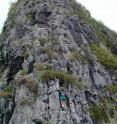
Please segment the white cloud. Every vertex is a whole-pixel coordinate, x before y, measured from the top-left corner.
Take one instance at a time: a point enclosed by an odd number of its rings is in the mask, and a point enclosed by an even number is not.
[[[98,20],[102,21],[106,25],[112,29],[116,31],[117,31],[117,0],[76,0],[81,3],[91,12],[92,16]],[[0,0],[0,30],[2,29],[4,22],[6,19],[8,11],[10,4],[10,2],[17,1],[15,0]]]

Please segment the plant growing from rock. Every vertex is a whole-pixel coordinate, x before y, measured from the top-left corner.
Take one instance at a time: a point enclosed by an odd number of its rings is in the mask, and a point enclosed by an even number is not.
[[[112,85],[107,86],[107,90],[111,93],[109,94],[116,94],[117,92],[117,85],[116,84],[112,84]]]
[[[78,53],[74,51],[75,52],[70,52],[69,55],[69,59],[72,61],[80,59],[80,57]]]
[[[6,86],[3,90],[4,91],[0,91],[0,97],[6,98],[7,97],[11,96],[12,94],[13,87],[10,85]]]
[[[98,96],[99,100],[98,103],[94,104],[96,103],[89,102],[89,111],[91,116],[98,124],[109,123],[110,123],[110,120],[114,118],[115,118],[116,112],[114,111],[117,111],[116,108],[116,102],[114,105],[114,101],[110,98],[105,96],[105,98],[103,95],[103,97],[99,95]]]
[[[44,37],[40,37],[39,39],[41,47],[42,46],[44,46],[46,42],[46,39]]]
[[[22,106],[26,105],[30,105],[31,103],[30,99],[26,98],[22,98],[21,100],[20,98],[19,104]]]
[[[105,108],[105,107],[100,104],[96,105],[97,104],[90,104],[89,107],[89,111],[91,116],[98,124],[109,123],[110,122],[109,117],[109,116],[106,109]]]
[[[49,70],[47,72],[47,70],[43,72],[42,71],[41,78],[43,81],[48,81],[56,78],[59,79],[59,80],[64,82],[64,83],[76,85],[79,89],[82,89],[83,87],[81,83],[79,82],[79,78],[78,77],[71,74],[67,74],[67,73],[61,71],[57,71]]]
[[[50,64],[42,63],[35,63],[35,65],[34,65],[37,70],[37,71],[50,70],[52,69],[52,66]]]
[[[6,37],[6,34],[2,32],[0,35],[0,43],[3,42]]]
[[[97,57],[102,64],[107,68],[112,69],[117,69],[117,56],[113,55],[110,51],[107,51],[102,48],[96,44],[92,44],[90,47],[91,49]]]
[[[27,75],[29,73],[25,70],[20,70],[20,75]]]
[[[32,23],[33,19],[32,14],[29,13],[27,14],[26,15],[27,20],[31,21]]]
[[[16,2],[12,2],[10,8],[8,15],[7,21],[11,21],[12,23],[12,27],[15,22],[16,20],[16,15],[17,3]]]
[[[20,78],[17,82],[18,85],[22,85],[22,84],[29,88],[30,89],[35,85],[35,81],[32,76],[28,75],[23,75],[25,76],[21,77]]]
[[[48,55],[49,59],[57,58],[57,54],[58,55],[54,50],[53,52],[51,48],[49,48],[41,47],[40,50],[41,53],[46,54]]]

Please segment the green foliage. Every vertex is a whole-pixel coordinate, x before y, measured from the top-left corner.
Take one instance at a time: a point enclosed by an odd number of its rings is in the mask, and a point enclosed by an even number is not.
[[[48,64],[46,66],[46,70],[52,70],[52,65]]]
[[[20,75],[27,75],[28,74],[26,70],[20,70]]]
[[[83,6],[79,3],[78,2],[78,7],[80,8],[74,9],[75,14],[77,15],[80,20],[89,20],[89,18],[91,18],[90,12]]]
[[[46,42],[46,39],[44,37],[40,37],[39,39],[41,47],[42,45],[43,47]]]
[[[112,84],[112,85],[107,86],[107,90],[112,94],[116,94],[117,92],[117,85],[116,84]]]
[[[90,114],[92,118],[96,120],[96,122],[97,122],[99,123],[103,121],[102,114],[99,106],[90,104],[89,109]]]
[[[57,78],[58,79],[61,81],[63,81],[63,83],[67,83],[75,85],[80,89],[84,88],[83,87],[79,81],[78,77],[70,74],[68,74],[64,72],[60,71],[55,71],[50,70],[42,72],[41,77],[41,79],[45,81],[49,81],[49,80]]]
[[[89,107],[89,111],[92,118],[95,119],[98,124],[103,124],[105,121],[105,123],[109,123],[110,121],[109,120],[109,116],[104,106],[99,105],[101,104],[97,105],[90,104]]]
[[[9,85],[5,87],[4,90],[6,92],[12,93],[13,87],[10,85]]]
[[[12,95],[12,93],[13,87],[10,85],[9,85],[5,87],[3,91],[0,91],[0,97],[5,98],[6,98]]]
[[[14,22],[15,23],[16,18],[16,14],[17,4],[18,6],[17,2],[12,2],[14,3],[11,3],[10,9],[8,14],[8,18],[7,21],[11,21],[13,25]]]
[[[76,0],[70,0],[71,2],[72,7],[74,8],[73,10],[75,15],[77,15],[80,20],[84,23],[88,24],[90,27],[91,28],[93,28],[99,41],[104,43],[107,47],[111,48],[112,46],[112,44],[117,44],[117,33],[115,33],[115,32],[111,30],[102,23],[103,22],[97,21],[93,18],[91,16],[90,12],[83,6],[79,3],[78,4],[74,1]]]
[[[35,63],[36,70],[38,71],[42,71],[46,69],[46,64],[44,63]]]
[[[2,32],[0,35],[0,43],[2,43],[6,37],[5,33]]]
[[[35,63],[35,65],[34,65],[37,71],[50,70],[52,69],[52,65],[45,63]]]
[[[72,61],[80,59],[80,54],[78,54],[78,53],[74,51],[75,52],[70,52],[69,55],[69,59]]]
[[[20,103],[21,106],[28,105],[32,104],[31,103],[31,101],[27,98],[22,98],[19,103]]]
[[[33,21],[33,17],[32,14],[28,13],[29,14],[26,14],[27,21],[28,20],[32,22]]]
[[[105,96],[102,96],[98,95],[98,101],[99,99],[98,104],[94,104],[90,102],[89,105],[89,111],[92,118],[95,119],[98,124],[110,123],[108,122],[112,121],[110,119],[114,118],[116,115],[116,110],[117,112],[116,107],[117,107],[116,104],[115,99],[113,102],[113,99]]]
[[[91,45],[90,49],[91,47],[91,49],[97,57],[102,64],[106,67],[108,68],[117,69],[117,56],[114,55],[109,51],[104,50],[104,49],[99,46],[95,44],[92,44],[94,45]]]
[[[48,47],[49,48],[43,47],[41,47],[40,50],[41,53],[45,54],[46,53],[48,55],[49,59],[57,58],[57,53],[50,48]]]
[[[11,94],[8,92],[4,91],[0,91],[0,98],[6,98],[10,96]]]

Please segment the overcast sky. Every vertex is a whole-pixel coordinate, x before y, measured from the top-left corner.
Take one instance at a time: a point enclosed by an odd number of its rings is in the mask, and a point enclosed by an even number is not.
[[[117,0],[76,0],[81,3],[90,11],[92,16],[96,18],[96,19],[101,21],[106,25],[117,32]],[[6,19],[8,11],[10,4],[11,1],[16,1],[14,0],[0,0],[0,30],[2,29],[4,22]]]

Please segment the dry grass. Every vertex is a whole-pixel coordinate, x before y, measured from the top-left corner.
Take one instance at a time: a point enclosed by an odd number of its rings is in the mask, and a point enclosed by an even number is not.
[[[3,98],[7,97],[11,95],[11,93],[6,91],[0,91],[0,97]]]
[[[45,63],[35,63],[35,65],[34,65],[37,71],[50,70],[52,69],[52,65]]]
[[[34,86],[35,82],[35,81],[32,76],[28,75],[24,75],[26,76],[20,77],[22,78],[17,81],[17,82],[19,85],[24,84],[26,87],[31,88]]]

